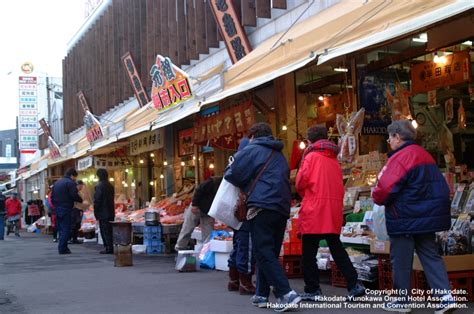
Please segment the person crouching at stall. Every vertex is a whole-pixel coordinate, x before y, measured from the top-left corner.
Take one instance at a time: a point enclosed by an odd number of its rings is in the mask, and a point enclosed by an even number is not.
[[[302,161],[296,177],[296,189],[303,199],[298,219],[299,231],[302,237],[302,251],[303,271],[305,286],[305,293],[301,295],[302,300],[317,301],[322,294],[319,283],[319,274],[316,259],[319,243],[323,239],[327,241],[332,256],[347,281],[347,288],[349,292],[349,297],[358,297],[365,294],[365,287],[359,282],[357,273],[340,241],[340,234],[343,221],[343,201],[344,191],[342,170],[336,157],[338,153],[338,146],[327,139],[327,131],[325,127],[317,126],[308,129],[307,138],[311,143],[304,153]]]
[[[208,215],[209,211],[223,177],[214,176],[209,178],[200,184],[196,189],[192,200],[191,207],[186,209],[184,216],[184,222],[177,241],[175,248],[176,251],[189,249],[189,243],[191,239],[191,235],[195,227],[199,225],[200,227],[203,241],[207,240],[211,233],[214,227],[214,219]]]
[[[228,262],[229,270],[229,274],[228,291],[238,291],[243,295],[251,295],[255,294],[255,287],[252,282],[252,278],[255,268],[255,261],[251,252],[252,250],[250,230],[250,222],[244,221],[240,229],[238,230],[234,230],[233,241],[233,249],[230,255],[230,258]],[[239,151],[249,144],[249,139],[245,137],[240,140],[238,151]]]
[[[29,220],[29,224],[32,224],[36,222],[40,217],[40,211],[39,207],[36,203],[36,201],[31,200],[27,202],[27,209]]]

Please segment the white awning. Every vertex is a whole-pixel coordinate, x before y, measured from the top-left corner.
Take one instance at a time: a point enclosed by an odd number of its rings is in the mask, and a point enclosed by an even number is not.
[[[448,3],[451,1],[445,1],[445,5],[431,11],[425,8],[426,4],[422,1],[412,3],[419,8],[416,9],[411,6],[406,5],[403,12],[398,11],[399,14],[409,14],[414,16],[409,19],[398,24],[395,15],[393,21],[387,20],[383,26],[387,29],[375,31],[370,35],[357,38],[344,38],[338,42],[337,47],[328,49],[327,51],[318,57],[318,65],[328,61],[329,60],[364,48],[396,38],[405,34],[411,33],[440,21],[447,19],[470,9],[474,8],[474,1],[468,0],[458,0],[453,3]],[[363,28],[364,24],[359,27]],[[386,10],[390,10],[389,6]]]

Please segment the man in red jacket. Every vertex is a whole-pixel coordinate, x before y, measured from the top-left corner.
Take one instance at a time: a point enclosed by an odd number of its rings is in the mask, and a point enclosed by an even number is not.
[[[5,203],[6,212],[8,221],[14,221],[16,225],[15,234],[15,235],[19,237],[20,223],[20,221],[22,210],[21,202],[17,199],[17,194],[13,193],[11,197]],[[8,235],[10,231],[8,228],[7,231],[7,235]]]
[[[342,171],[336,157],[338,153],[338,146],[327,139],[327,131],[325,127],[317,126],[308,129],[307,138],[311,143],[305,152],[296,179],[296,189],[303,198],[298,220],[299,224],[299,232],[302,236],[303,270],[305,285],[305,293],[301,295],[302,300],[317,301],[322,294],[319,283],[319,275],[316,258],[320,240],[326,240],[334,260],[348,282],[349,299],[365,295],[365,287],[359,282],[357,273],[340,241],[340,234],[343,221],[343,201],[344,191]]]

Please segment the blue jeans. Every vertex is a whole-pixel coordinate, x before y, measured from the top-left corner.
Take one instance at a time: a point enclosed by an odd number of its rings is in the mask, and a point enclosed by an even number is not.
[[[68,241],[70,237],[71,231],[71,216],[72,208],[56,208],[57,228],[59,232],[58,250],[60,254],[68,251]]]
[[[4,227],[5,229],[5,220],[3,212],[1,215],[0,213],[0,240],[4,240],[4,236],[5,232]]]
[[[234,230],[233,243],[233,248],[227,266],[237,268],[239,273],[248,274],[252,273],[252,267],[255,263],[253,256],[251,253],[252,248],[250,236],[250,222],[244,222],[239,230]]]
[[[290,285],[281,265],[278,260],[285,231],[288,218],[278,212],[264,209],[256,217],[251,220],[251,236],[253,248],[253,252],[256,259],[257,273],[256,295],[264,297],[268,297],[270,293],[270,286],[273,286],[275,297],[280,298],[291,291]]]
[[[409,295],[411,284],[411,277],[413,261],[413,254],[415,249],[418,256],[423,267],[426,278],[431,289],[442,289],[447,291],[451,290],[443,259],[438,252],[438,247],[435,241],[435,233],[430,233],[426,234],[408,235],[394,236],[390,236],[390,247],[391,261],[393,272],[393,288],[401,291],[406,290]]]

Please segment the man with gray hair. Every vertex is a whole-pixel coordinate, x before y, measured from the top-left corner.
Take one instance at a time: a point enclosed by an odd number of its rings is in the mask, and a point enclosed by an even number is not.
[[[415,249],[423,267],[429,285],[442,300],[435,313],[443,313],[451,310],[456,305],[450,291],[450,286],[444,263],[438,252],[438,248],[435,241],[435,232],[449,230],[451,221],[450,214],[449,187],[431,155],[414,141],[416,137],[416,131],[409,120],[399,120],[392,123],[387,128],[389,135],[388,142],[392,150],[389,154],[389,158],[386,164],[378,176],[378,183],[371,194],[376,204],[385,206],[385,210],[387,231],[390,238],[390,251],[393,274],[393,288],[403,293],[410,291],[413,256]],[[411,308],[406,300],[403,302],[391,302],[386,304],[384,309],[388,311],[401,312],[410,312]],[[400,295],[401,299],[406,298],[408,294]]]

